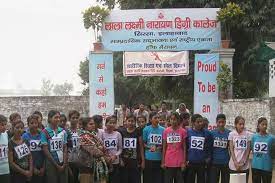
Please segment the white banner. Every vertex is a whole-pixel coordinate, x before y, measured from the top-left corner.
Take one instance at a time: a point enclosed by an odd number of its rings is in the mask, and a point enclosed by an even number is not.
[[[114,114],[114,89],[113,60],[113,56],[112,52],[91,52],[89,58],[89,74],[90,108],[90,116],[95,115],[102,115],[104,119],[109,116]]]
[[[275,59],[273,59],[269,61],[270,63],[270,65],[269,74],[270,72],[269,77],[269,97],[275,97]]]
[[[123,71],[124,76],[171,76],[188,75],[189,73],[189,56],[188,51],[185,51],[181,52],[125,52],[124,56]]]
[[[105,50],[120,51],[171,51],[194,50],[208,50],[220,47],[221,36],[220,31],[220,24],[217,20],[217,12],[220,9],[212,8],[188,8],[184,9],[146,9],[124,10],[117,10],[111,11],[109,16],[105,20],[102,30],[102,39]]]
[[[216,80],[219,70],[219,54],[196,54],[195,57],[194,81],[194,113],[196,113],[200,114],[204,117],[206,117],[209,121],[209,129],[211,130],[215,128],[216,126],[216,117],[218,113],[218,109],[219,105],[218,100],[218,89],[217,78]]]

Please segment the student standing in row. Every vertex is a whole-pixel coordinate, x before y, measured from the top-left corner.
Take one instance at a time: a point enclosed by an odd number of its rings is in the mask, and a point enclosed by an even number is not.
[[[144,183],[161,183],[163,182],[162,177],[163,177],[161,168],[162,150],[162,136],[163,132],[165,129],[158,124],[159,122],[159,115],[155,112],[151,112],[149,117],[151,124],[151,125],[145,127],[143,131],[143,139],[145,150],[145,160],[144,179]]]
[[[230,172],[233,173],[245,173],[246,175],[246,182],[248,182],[249,174],[249,157],[251,141],[251,137],[249,133],[245,129],[245,120],[242,116],[237,116],[235,119],[235,130],[231,131],[228,137],[231,157],[229,163]]]
[[[40,111],[36,111],[32,114],[38,115],[39,116],[38,121],[38,127],[41,131],[42,130],[45,128],[43,124],[42,125],[43,117],[43,116],[41,112]]]
[[[197,178],[197,183],[204,183],[205,181],[205,165],[208,164],[211,159],[211,148],[212,144],[211,141],[211,137],[209,133],[204,127],[203,117],[199,114],[194,114],[191,118],[192,125],[193,127],[189,129],[188,130],[187,154],[188,158],[188,165],[187,182],[195,182],[196,176]]]
[[[210,177],[211,183],[218,183],[220,180],[220,176],[221,178],[221,183],[229,183],[229,170],[228,166],[229,160],[229,152],[228,145],[229,147],[228,138],[230,132],[229,130],[225,128],[226,122],[226,116],[223,114],[218,114],[216,118],[216,121],[217,129],[216,129],[212,131],[211,132],[213,139],[212,163],[211,168],[211,172]]]
[[[171,127],[166,128],[163,134],[163,148],[162,163],[162,167],[165,168],[165,183],[171,183],[175,182],[179,183],[183,182],[183,180],[182,171],[185,170],[186,164],[186,140],[187,134],[185,130],[180,125],[180,118],[179,114],[176,112],[172,114],[170,119],[171,125]]]
[[[136,118],[137,120],[137,124],[138,128],[136,129],[140,130],[142,136],[143,130],[145,128],[146,124],[146,117],[142,115],[140,115]]]
[[[31,179],[33,172],[33,164],[32,157],[27,141],[24,141],[22,137],[21,137],[24,132],[24,123],[21,121],[18,121],[14,122],[12,127],[13,135],[9,142],[9,162],[11,170],[11,183],[25,183]]]
[[[81,164],[80,173],[79,180],[80,178],[80,183],[106,183],[107,181],[108,173],[108,169],[107,164],[104,157],[106,157],[106,153],[102,140],[97,137],[94,133],[95,128],[95,123],[93,119],[91,118],[83,118],[82,120],[82,124],[83,128],[80,132],[80,153],[79,151],[80,158],[79,163]]]
[[[46,157],[46,175],[47,183],[61,183],[68,182],[68,167],[67,169],[68,164],[67,159],[68,161],[67,154],[67,134],[64,129],[58,127],[58,125],[60,121],[60,112],[54,110],[50,110],[48,114],[48,120],[49,126],[42,131],[41,144],[42,142],[43,147],[43,151]]]
[[[78,123],[80,115],[78,111],[74,110],[72,110],[71,112],[70,110],[68,117],[69,117],[70,127],[67,131],[68,135],[68,153],[69,171],[69,183],[78,183],[79,173],[79,171],[76,163],[79,150],[79,134]]]
[[[33,164],[33,175],[31,181],[31,183],[43,182],[45,171],[45,157],[42,150],[41,139],[41,132],[39,128],[39,124],[38,119],[39,121],[39,116],[34,114],[30,116],[29,119],[28,125],[29,129],[26,133],[24,133],[22,137],[29,145],[32,156]]]
[[[141,177],[140,166],[143,170],[145,165],[144,156],[144,151],[140,129],[139,131],[136,127],[136,119],[134,115],[129,113],[126,117],[126,128],[125,128],[121,131],[123,142],[123,150],[121,155],[122,159],[121,176],[122,180],[120,181],[123,183],[140,183],[141,181]],[[138,160],[139,155],[141,160],[141,164],[140,165]]]
[[[272,134],[267,133],[267,119],[261,116],[258,120],[257,130],[257,134],[254,134],[251,141],[251,145],[253,153],[252,166],[252,175],[253,183],[271,183],[272,179],[272,157],[271,159],[272,146],[275,141],[274,136],[270,135]]]
[[[8,132],[7,132],[10,139],[13,135],[13,128],[12,128],[14,123],[20,121],[21,121],[21,115],[18,113],[12,113],[9,117],[9,125]]]
[[[116,131],[114,131],[116,127],[117,123],[116,120],[116,116],[110,116],[112,117],[107,117],[105,125],[106,125],[106,128],[103,134],[103,139],[104,145],[107,150],[107,152],[111,158],[111,164],[109,175],[109,182],[114,183],[120,183],[119,165],[120,163],[120,155],[122,152],[122,138],[120,133]]]
[[[101,128],[99,127],[102,125],[100,125],[102,122],[102,117],[98,115],[94,115],[91,119],[91,121],[92,119],[95,125],[95,128],[94,128],[93,132],[99,139],[103,140],[103,136],[104,130]]]
[[[7,123],[7,119],[5,116],[1,115],[0,116],[0,182],[3,183],[9,183],[10,181],[10,175],[8,157],[8,135],[6,127]]]

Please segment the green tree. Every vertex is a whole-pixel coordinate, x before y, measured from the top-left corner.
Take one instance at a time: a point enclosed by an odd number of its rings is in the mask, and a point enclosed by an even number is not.
[[[54,85],[53,92],[56,96],[69,96],[70,94],[73,90],[73,85],[72,83],[68,83],[67,81],[62,84],[58,84]]]
[[[239,27],[233,31],[233,35],[232,37],[236,51],[234,59],[234,67],[233,71],[234,81],[234,92],[235,96],[239,98],[260,97],[264,95],[268,90],[268,64],[260,64],[256,63],[256,56],[262,42],[267,41],[274,41],[275,37],[275,0],[258,1],[254,0],[244,1],[238,1],[245,14]]]
[[[258,97],[267,92],[268,70],[267,65],[260,65],[256,63],[256,56],[260,43],[264,41],[272,41],[275,37],[275,10],[274,0],[259,1],[255,0],[240,1],[240,0],[183,0],[120,0],[98,0],[110,9],[118,6],[122,9],[136,9],[159,8],[197,8],[210,7],[221,8],[225,7],[228,2],[234,2],[238,4],[244,12],[241,23],[234,27],[231,31],[232,45],[236,50],[233,62],[233,71],[234,93],[235,97],[239,98]],[[116,103],[135,103],[139,100],[151,103],[157,103],[162,100],[169,99],[181,100],[187,103],[191,107],[193,103],[193,80],[194,58],[194,53],[206,53],[202,51],[190,51],[190,73],[188,76],[170,77],[124,77],[122,73],[122,53],[115,53],[114,57],[115,77],[115,89]],[[86,62],[80,64],[80,75],[84,84],[88,83],[87,73],[88,66]]]
[[[109,15],[109,11],[103,7],[96,5],[98,6],[92,6],[84,11],[83,13],[83,17],[84,27],[87,29],[89,29],[91,26],[94,31],[95,39],[96,40],[100,41],[100,31],[103,25],[103,22],[105,18]]]
[[[45,79],[42,79],[42,85],[40,91],[41,95],[44,96],[50,96],[52,92],[52,90],[54,86],[54,85],[51,80],[47,79],[43,78]]]
[[[193,101],[193,69],[190,69],[190,73],[188,76],[168,77],[127,77],[123,76],[123,52],[114,52],[114,79],[115,101],[116,104],[120,104],[124,103],[130,105],[138,103],[143,102],[150,104],[160,103],[160,101],[168,99],[180,100],[185,102],[191,108]],[[82,84],[86,87],[81,94],[85,95],[89,94],[88,86],[89,80],[89,61],[87,60],[80,62],[79,73],[80,78],[81,76]],[[191,56],[190,67],[193,68],[194,52],[189,53]]]

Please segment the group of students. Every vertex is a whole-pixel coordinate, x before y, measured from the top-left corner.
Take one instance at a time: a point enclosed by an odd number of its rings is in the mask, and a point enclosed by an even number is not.
[[[27,120],[28,128],[25,128],[19,114],[15,113],[10,116],[11,128],[7,130],[7,118],[0,114],[0,183],[7,183],[43,182],[52,183],[63,183],[67,182],[78,183],[89,183],[93,182],[102,183],[184,183],[219,183],[229,183],[230,173],[245,173],[248,180],[250,165],[249,157],[252,151],[253,158],[251,165],[253,183],[271,183],[272,175],[272,146],[275,142],[275,138],[267,132],[267,119],[263,117],[258,118],[257,133],[251,134],[245,128],[245,119],[239,115],[235,120],[235,128],[232,132],[225,128],[226,124],[226,117],[223,113],[216,116],[216,130],[208,131],[205,127],[205,119],[199,114],[180,113],[174,112],[167,118],[160,117],[159,113],[153,111],[149,115],[149,123],[145,116],[128,113],[122,126],[117,126],[117,117],[114,115],[106,118],[104,128],[102,116],[97,115],[90,117],[80,117],[79,112],[74,110],[69,112],[68,117],[69,125],[67,125],[67,117],[58,111],[52,110],[48,114],[48,123],[46,128],[42,124],[43,115],[38,111],[34,112]]]

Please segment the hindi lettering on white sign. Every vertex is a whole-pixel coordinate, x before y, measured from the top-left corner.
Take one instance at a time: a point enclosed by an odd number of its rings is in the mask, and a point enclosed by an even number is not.
[[[113,66],[113,54],[110,52],[91,52],[89,59],[89,78],[90,100],[90,115],[102,115],[104,119],[108,116],[115,114],[114,113],[114,89]]]
[[[124,57],[123,72],[124,76],[171,76],[188,75],[189,73],[189,62],[188,51],[185,51],[181,52],[125,52]]]
[[[102,29],[102,37],[104,48],[105,50],[118,51],[171,51],[194,50],[208,50],[220,47],[221,37],[220,24],[217,20],[217,11],[220,9],[212,8],[189,8],[187,9],[153,9],[117,10],[111,11],[109,16],[106,19]]]

